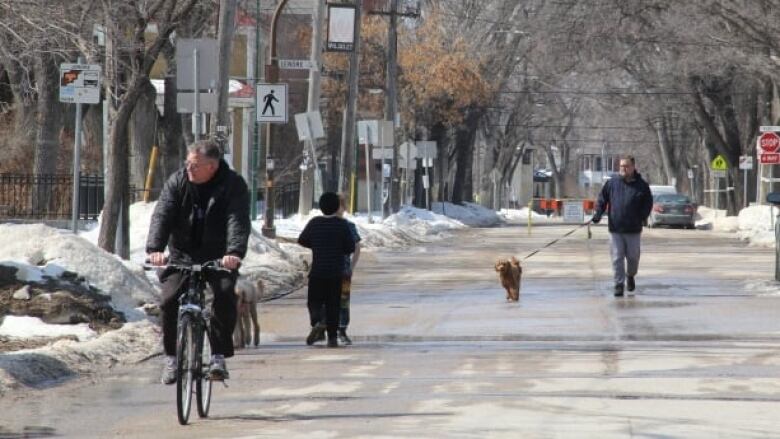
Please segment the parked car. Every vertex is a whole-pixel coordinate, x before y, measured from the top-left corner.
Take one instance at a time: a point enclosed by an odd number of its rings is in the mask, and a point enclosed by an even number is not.
[[[695,219],[697,207],[686,195],[676,194],[664,194],[654,195],[653,200],[653,207],[648,222],[648,227],[655,227],[660,225],[679,226],[691,229],[695,228]]]
[[[677,194],[677,190],[676,190],[675,186],[669,185],[650,185],[649,187],[653,197],[663,194]]]

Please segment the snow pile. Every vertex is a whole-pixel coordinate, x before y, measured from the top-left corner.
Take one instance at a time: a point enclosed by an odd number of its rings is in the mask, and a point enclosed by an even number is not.
[[[40,224],[0,224],[0,260],[7,260],[23,264],[30,265],[22,272],[34,274],[35,266],[55,265],[84,277],[88,282],[110,296],[114,308],[124,313],[128,321],[137,320],[144,317],[144,313],[136,308],[143,304],[155,301],[156,292],[139,267],[134,268],[114,255],[107,253],[81,237]],[[52,267],[48,271],[60,269]]]
[[[761,205],[754,205],[741,210],[738,216],[726,216],[726,211],[712,209],[705,206],[700,206],[697,212],[700,218],[696,223],[698,227],[720,232],[735,233],[740,239],[749,241],[751,245],[773,247],[775,241],[773,225],[773,219],[776,212],[771,206]]]
[[[446,232],[466,227],[463,223],[457,220],[425,210],[406,205],[401,208],[399,212],[394,214],[383,220],[374,214],[370,223],[367,214],[359,213],[357,215],[345,214],[344,218],[355,224],[361,237],[361,247],[366,248],[386,248],[406,246],[414,242],[422,242],[434,239],[441,239],[450,235]],[[275,220],[276,234],[290,240],[296,240],[303,229],[311,218],[321,215],[319,210],[313,209],[307,216],[295,215],[287,219]],[[253,225],[257,229],[261,228],[262,223],[258,221]]]
[[[405,205],[399,211],[385,219],[382,223],[383,225],[398,229],[414,237],[418,240],[423,240],[430,236],[443,234],[449,231],[465,228],[467,226],[462,222],[447,216],[441,215],[427,210]]]
[[[257,230],[261,230],[262,222],[253,222],[253,231],[249,238],[247,254],[240,272],[251,279],[263,279],[266,283],[266,293],[273,295],[282,291],[286,292],[301,285],[305,268],[303,264],[303,259],[294,252],[287,251],[274,241],[262,236]],[[138,202],[130,206],[130,259],[134,264],[128,265],[137,267],[146,260],[146,242],[152,215],[157,202]],[[96,245],[100,226],[100,219],[94,229],[80,235]]]
[[[740,211],[738,218],[738,235],[740,239],[747,240],[753,245],[769,247],[773,247],[775,243],[775,239],[773,225],[775,218],[776,210],[772,206],[764,205],[757,205],[755,206],[750,206]]]
[[[501,209],[498,214],[502,218],[507,221],[516,221],[527,222],[529,217],[529,211],[531,215],[531,219],[533,223],[546,222],[551,222],[552,218],[529,209],[527,207],[519,209]]]
[[[110,367],[118,363],[137,363],[161,351],[159,331],[156,324],[148,321],[127,323],[120,329],[109,332],[100,337],[84,342],[61,340],[43,348],[10,352],[0,355],[0,396],[9,388],[18,388],[22,385],[29,386],[36,386],[76,375],[78,373],[93,373],[97,366]]]
[[[433,212],[455,219],[468,226],[475,227],[485,227],[494,226],[500,224],[501,220],[496,212],[477,204],[471,203],[465,203],[462,205],[458,205],[447,202],[436,202],[431,204]]]
[[[697,214],[699,218],[696,222],[697,228],[708,229],[715,231],[722,232],[733,233],[737,232],[739,227],[737,217],[729,217],[726,210],[718,210],[710,208],[706,206],[699,206],[697,210]]]
[[[89,328],[88,323],[83,323],[72,325],[49,324],[36,317],[8,315],[4,317],[0,326],[0,336],[4,336],[16,338],[49,337],[73,336],[77,337],[79,341],[85,341],[93,338],[97,335],[95,331]]]

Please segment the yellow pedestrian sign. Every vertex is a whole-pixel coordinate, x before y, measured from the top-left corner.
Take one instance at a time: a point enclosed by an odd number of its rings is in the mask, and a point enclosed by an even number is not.
[[[722,155],[718,155],[712,160],[711,164],[711,168],[712,170],[721,171],[725,171],[728,169],[728,165],[726,160],[725,159]]]

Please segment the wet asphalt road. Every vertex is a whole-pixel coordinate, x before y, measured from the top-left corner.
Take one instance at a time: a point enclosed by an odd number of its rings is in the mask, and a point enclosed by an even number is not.
[[[158,385],[159,363],[156,359],[50,388],[0,399],[0,437],[123,437],[220,438],[283,437],[288,438],[399,437],[653,437],[780,437],[780,288],[773,281],[774,250],[749,247],[728,235],[698,230],[646,230],[636,296],[619,299],[612,298],[606,227],[596,227],[591,241],[582,230],[525,261],[520,303],[506,303],[492,266],[496,258],[525,254],[572,229],[568,226],[539,226],[530,235],[524,226],[459,231],[452,239],[402,250],[366,252],[354,278],[351,333],[356,344],[345,348],[306,347],[303,342],[308,326],[303,291],[261,306],[262,344],[231,359],[229,388],[216,387],[210,418],[201,420],[193,413],[191,426],[182,427],[176,422],[174,388]]]

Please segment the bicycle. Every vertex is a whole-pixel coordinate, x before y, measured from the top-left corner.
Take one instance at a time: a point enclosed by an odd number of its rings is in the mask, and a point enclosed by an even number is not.
[[[210,406],[213,385],[208,372],[211,356],[211,344],[208,336],[210,332],[209,317],[210,311],[206,306],[206,299],[205,295],[206,285],[205,273],[209,271],[231,271],[222,267],[221,261],[215,260],[200,264],[195,264],[190,266],[169,264],[160,266],[152,266],[147,264],[145,268],[172,268],[189,274],[188,286],[184,293],[180,295],[178,316],[176,346],[177,369],[176,374],[177,402],[177,415],[180,425],[188,424],[193,392],[196,396],[198,417],[207,418]]]

